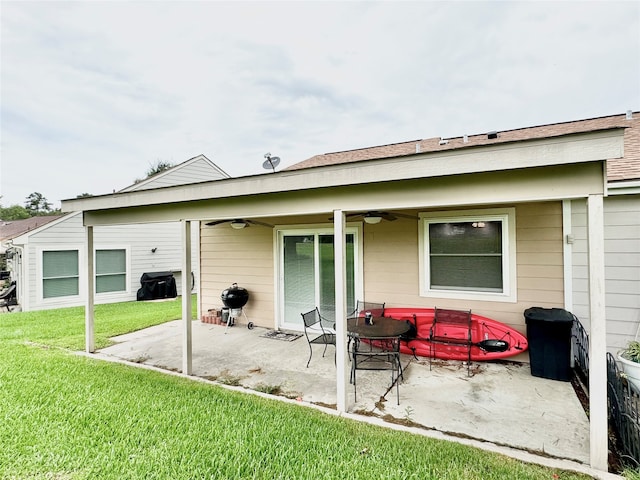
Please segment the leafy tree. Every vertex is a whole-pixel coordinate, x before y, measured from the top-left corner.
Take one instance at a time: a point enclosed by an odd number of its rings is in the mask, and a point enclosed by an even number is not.
[[[143,179],[136,179],[133,183],[138,183],[149,178],[167,170],[173,167],[175,165],[170,162],[162,160],[157,160],[154,164],[150,164],[149,169],[145,172],[146,177]]]
[[[26,198],[25,202],[25,206],[26,210],[30,213],[30,216],[48,215],[49,214],[55,213],[51,208],[51,204],[41,193],[37,192],[33,192]]]
[[[6,208],[0,207],[0,220],[8,221],[13,220],[19,220],[24,219],[32,217],[31,216],[30,212],[25,208],[19,205],[13,205]]]
[[[171,162],[159,160],[154,164],[152,164],[146,173],[147,177],[148,178],[171,168],[174,166]]]

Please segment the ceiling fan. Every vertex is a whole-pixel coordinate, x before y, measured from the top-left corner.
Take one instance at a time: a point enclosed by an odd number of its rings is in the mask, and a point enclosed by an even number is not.
[[[245,219],[227,219],[225,220],[218,220],[206,223],[206,226],[214,226],[225,223],[230,223],[231,227],[235,229],[242,229],[251,225],[256,225],[265,227],[269,228],[273,228],[274,226],[270,224],[258,221]]]
[[[417,217],[415,216],[405,214],[382,211],[370,211],[366,212],[347,213],[345,216],[348,218],[355,218],[359,217],[363,219],[366,223],[371,224],[375,224],[380,223],[381,220],[391,221],[395,221],[399,218],[404,218],[417,220]]]

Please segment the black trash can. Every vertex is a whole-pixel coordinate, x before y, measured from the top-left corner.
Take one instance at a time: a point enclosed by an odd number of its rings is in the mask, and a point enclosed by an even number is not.
[[[550,308],[532,307],[524,311],[527,327],[527,335],[529,348],[531,375],[554,380],[571,381],[571,339],[574,315],[566,310],[559,308]]]

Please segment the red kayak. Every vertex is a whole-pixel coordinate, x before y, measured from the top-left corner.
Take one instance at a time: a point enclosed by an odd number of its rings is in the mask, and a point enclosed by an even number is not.
[[[524,335],[505,324],[495,320],[472,313],[471,318],[472,343],[471,348],[471,361],[486,361],[506,358],[520,354],[527,350],[528,342]],[[384,316],[401,321],[408,321],[416,328],[411,330],[415,335],[408,336],[401,343],[401,353],[429,357],[433,354],[434,358],[466,361],[468,357],[468,350],[466,345],[444,345],[439,343],[432,348],[429,339],[430,330],[433,323],[435,309],[429,308],[384,308]]]

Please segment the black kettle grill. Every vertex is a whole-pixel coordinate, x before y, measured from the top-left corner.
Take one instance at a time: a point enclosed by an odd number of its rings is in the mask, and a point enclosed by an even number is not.
[[[249,299],[249,292],[244,288],[238,287],[237,283],[233,283],[232,286],[224,290],[221,295],[221,300],[228,309],[227,328],[235,323],[235,318],[239,317],[242,313],[246,317],[242,309],[245,306]],[[248,321],[247,326],[250,330],[254,326],[253,322]],[[223,320],[225,317],[225,313],[223,308]]]
[[[240,309],[245,306],[249,298],[249,294],[247,290],[241,287],[238,287],[237,283],[233,283],[232,286],[224,290],[221,295],[221,299],[226,307],[233,309]]]

